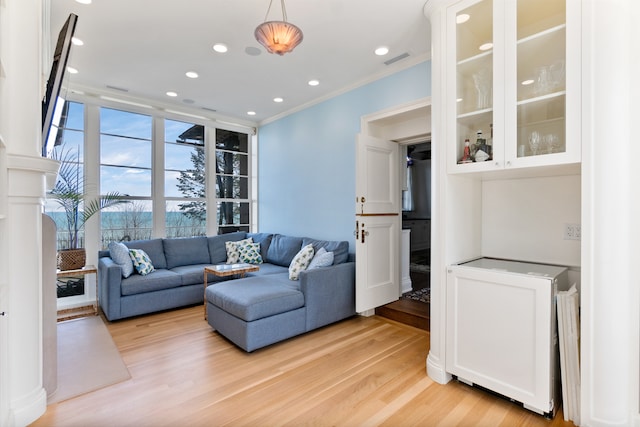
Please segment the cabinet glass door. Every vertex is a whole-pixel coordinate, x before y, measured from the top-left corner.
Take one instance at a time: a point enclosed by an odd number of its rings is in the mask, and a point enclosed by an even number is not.
[[[565,82],[566,70],[566,8],[565,1],[551,0],[517,0],[516,32],[517,36],[516,49],[516,93],[517,125],[515,139],[515,157],[520,158],[535,156],[545,156],[566,152],[566,87]]]
[[[457,125],[456,146],[456,163],[461,164],[489,161],[492,156],[493,90],[494,73],[493,34],[493,0],[483,0],[453,11],[449,15],[449,28],[455,28],[456,52],[455,64],[456,68],[456,120]]]

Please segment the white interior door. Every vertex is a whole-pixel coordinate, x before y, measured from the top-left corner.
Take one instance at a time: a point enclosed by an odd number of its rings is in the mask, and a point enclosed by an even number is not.
[[[356,311],[362,313],[398,299],[400,292],[400,271],[399,267],[401,218],[400,213],[399,157],[399,147],[396,143],[361,134],[356,139],[356,274]]]

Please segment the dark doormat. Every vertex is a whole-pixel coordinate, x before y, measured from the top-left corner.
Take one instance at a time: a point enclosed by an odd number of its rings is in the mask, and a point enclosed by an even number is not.
[[[426,303],[430,303],[430,288],[425,288],[417,290],[411,291],[403,294],[401,298],[404,299],[413,300],[422,302]]]

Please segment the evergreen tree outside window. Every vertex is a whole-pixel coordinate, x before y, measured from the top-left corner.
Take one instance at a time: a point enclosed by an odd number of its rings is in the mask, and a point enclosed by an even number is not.
[[[204,133],[204,126],[165,119],[165,165],[166,233],[167,237],[184,237],[206,235],[206,169]]]
[[[237,231],[249,231],[250,223],[249,176],[249,139],[247,134],[228,130],[216,129],[216,188],[217,210],[217,222],[219,234]]]

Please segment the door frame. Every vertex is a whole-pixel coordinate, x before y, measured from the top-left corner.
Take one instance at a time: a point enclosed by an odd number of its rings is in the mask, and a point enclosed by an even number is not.
[[[376,112],[361,117],[361,134],[392,141],[404,146],[415,143],[423,142],[427,139],[431,140],[431,96],[395,106]],[[398,255],[396,267],[397,271],[401,271],[401,257]],[[359,314],[367,316],[375,314],[373,309]],[[402,238],[402,227],[398,229],[398,243]],[[399,170],[400,163],[398,161],[398,174],[401,179],[404,171]],[[400,296],[402,284],[400,280],[398,292]],[[432,188],[435,183],[432,168]]]

